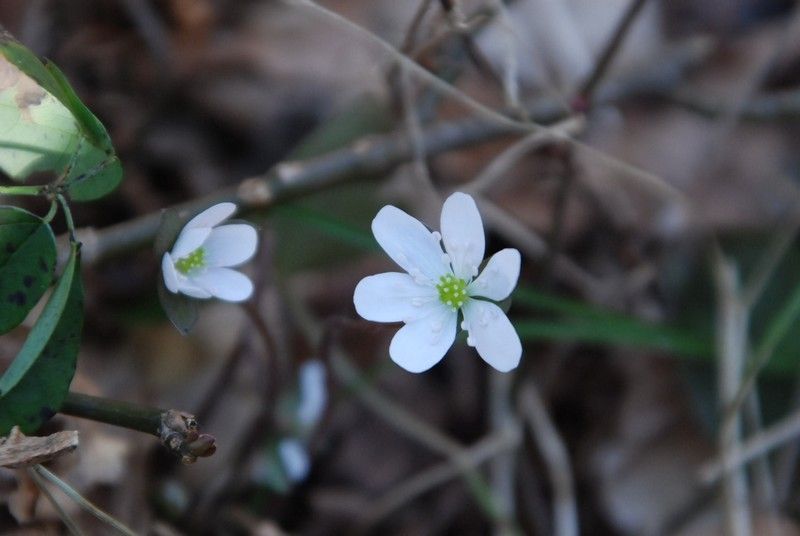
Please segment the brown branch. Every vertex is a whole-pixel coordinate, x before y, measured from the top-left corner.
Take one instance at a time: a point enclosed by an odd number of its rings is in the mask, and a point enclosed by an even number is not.
[[[300,196],[359,178],[379,178],[400,165],[413,160],[414,150],[404,130],[394,133],[377,136],[367,136],[344,148],[307,160],[280,163],[264,174],[246,179],[236,187],[216,192],[204,198],[196,199],[177,205],[175,209],[195,212],[215,203],[230,201],[237,203],[244,211],[268,208]],[[151,213],[135,219],[113,225],[100,230],[89,228],[80,229],[77,234],[83,244],[82,251],[84,266],[149,246],[153,240],[160,222],[160,213]],[[421,134],[426,158],[525,132],[511,122],[499,123],[483,117],[468,118],[438,123],[424,129]],[[678,49],[657,64],[653,71],[643,73],[598,92],[596,102],[613,102],[633,95],[650,94],[676,87],[683,71],[702,60],[709,52],[708,47],[692,45]],[[565,117],[561,104],[552,99],[537,102],[528,112],[539,123],[553,123]],[[61,252],[66,251],[65,238],[61,237]]]

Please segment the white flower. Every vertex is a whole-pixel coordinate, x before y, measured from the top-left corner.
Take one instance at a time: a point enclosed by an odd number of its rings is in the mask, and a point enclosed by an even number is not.
[[[288,479],[294,483],[302,481],[307,477],[311,466],[311,461],[307,450],[302,442],[296,439],[282,439],[278,444],[278,454]]]
[[[257,243],[257,234],[254,228],[247,224],[230,224],[217,226],[236,212],[236,204],[226,202],[212,206],[191,219],[182,230],[170,252],[165,252],[162,261],[162,269],[166,288],[173,293],[182,293],[190,297],[204,299],[213,297],[232,302],[244,301],[249,298],[253,291],[253,284],[247,276],[231,268],[247,261],[255,254]]]
[[[327,402],[326,370],[324,365],[319,359],[312,359],[301,365],[299,372],[299,402],[296,413],[297,421],[304,429],[311,430],[320,420],[324,412]]]
[[[436,364],[453,344],[456,335],[459,310],[464,318],[460,326],[468,332],[467,344],[475,347],[482,358],[497,370],[508,371],[518,366],[522,350],[520,339],[506,315],[497,305],[487,300],[499,301],[508,297],[516,285],[519,275],[521,258],[517,249],[504,249],[491,257],[480,275],[478,270],[484,256],[485,240],[481,218],[473,199],[465,193],[454,193],[444,203],[441,215],[441,233],[429,231],[422,223],[394,206],[385,206],[378,213],[372,223],[373,234],[382,248],[406,273],[390,272],[367,277],[361,280],[355,289],[354,302],[358,314],[369,321],[406,323],[392,338],[389,351],[392,360],[409,372],[422,372]]]

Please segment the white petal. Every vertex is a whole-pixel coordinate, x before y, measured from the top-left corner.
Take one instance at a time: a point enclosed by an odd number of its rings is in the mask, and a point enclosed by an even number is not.
[[[194,217],[185,225],[184,229],[207,227],[214,227],[232,215],[236,211],[236,207],[235,203],[225,202],[214,205],[203,211]]]
[[[319,421],[324,412],[327,402],[326,370],[324,364],[317,358],[304,363],[301,367],[299,373],[299,386],[300,398],[296,413],[298,422],[304,427],[310,429]]]
[[[430,314],[432,307],[439,304],[438,295],[436,289],[429,285],[418,285],[411,276],[403,273],[389,272],[366,277],[359,282],[354,292],[353,300],[357,312],[363,319],[379,322],[385,322],[412,321],[424,315]]]
[[[201,246],[213,230],[209,227],[205,227],[193,228],[185,227],[181,232],[172,249],[171,253],[174,259],[180,259],[186,256]]]
[[[444,203],[441,215],[441,231],[445,248],[450,257],[454,273],[459,278],[469,281],[477,274],[477,270],[483,259],[485,248],[485,239],[483,226],[480,214],[472,197],[459,191],[449,196]]]
[[[178,274],[174,266],[174,262],[169,253],[165,252],[162,258],[162,271],[165,285],[168,290],[174,294],[179,292]]]
[[[206,255],[206,262],[208,267],[228,267],[240,265],[248,260],[254,255],[257,245],[257,232],[252,226],[245,224],[231,224],[217,227],[213,229],[203,245]]]
[[[420,222],[403,211],[393,206],[385,206],[378,213],[372,223],[372,231],[377,241],[387,254],[401,267],[418,280],[427,279],[437,283],[440,277],[450,272],[448,264],[444,258],[444,253],[436,236],[432,233]]]
[[[485,301],[470,299],[462,309],[464,315],[465,329],[469,331],[468,344],[475,346],[480,356],[493,367],[502,372],[506,372],[515,368],[519,363],[522,351],[521,343],[518,335],[507,317],[497,305]]]
[[[210,268],[200,273],[189,278],[190,282],[208,292],[213,296],[226,301],[237,302],[243,301],[249,298],[253,291],[253,285],[249,278],[240,272],[227,268],[218,268]]]
[[[293,482],[298,482],[304,480],[308,474],[311,465],[309,456],[307,450],[299,440],[295,439],[282,439],[278,445],[278,452],[286,474],[289,480]]]
[[[408,323],[396,333],[391,342],[389,352],[393,361],[409,372],[418,373],[427,370],[440,361],[455,340],[457,313],[440,303],[431,314]]]
[[[508,248],[495,253],[490,259],[477,279],[470,284],[467,289],[470,296],[479,296],[498,301],[503,300],[508,297],[516,286],[520,271],[521,257],[519,251],[512,248]]]
[[[179,292],[193,298],[204,299],[212,298],[212,294],[206,290],[199,287],[193,284],[184,276],[179,276],[178,289]]]

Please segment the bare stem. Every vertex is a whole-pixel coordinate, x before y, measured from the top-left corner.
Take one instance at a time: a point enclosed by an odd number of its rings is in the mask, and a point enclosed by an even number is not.
[[[180,457],[185,464],[193,463],[199,457],[209,456],[216,451],[215,438],[208,434],[200,433],[197,421],[193,415],[174,409],[165,410],[137,405],[129,402],[108,399],[77,393],[70,392],[62,406],[60,412],[64,414],[96,421],[150,434],[160,438],[163,445],[174,454]]]
[[[631,0],[630,4],[620,20],[611,37],[600,56],[593,70],[582,86],[578,94],[589,105],[595,91],[605,75],[622,44],[638,14],[640,13],[647,0]]]

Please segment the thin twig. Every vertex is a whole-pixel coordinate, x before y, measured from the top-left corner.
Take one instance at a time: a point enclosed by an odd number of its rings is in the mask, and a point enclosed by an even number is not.
[[[367,506],[362,510],[366,513],[362,526],[362,530],[367,530],[398,509],[432,489],[460,476],[463,472],[464,467],[475,468],[497,456],[506,454],[518,447],[521,441],[521,435],[518,429],[510,428],[484,438],[464,450],[463,466],[458,465],[449,460],[438,464],[417,474],[399,484]]]
[[[516,42],[516,35],[512,21],[507,9],[502,0],[491,0],[492,6],[498,15],[497,19],[499,23],[505,30],[503,37],[503,44],[505,48],[502,84],[506,102],[512,109],[525,111],[520,102],[519,75],[519,63],[518,50]]]
[[[581,87],[578,93],[578,97],[584,99],[587,106],[591,105],[591,101],[595,91],[598,86],[607,72],[637,16],[641,11],[647,0],[630,0],[628,7],[619,22],[599,57],[592,71]]]
[[[84,533],[80,528],[76,521],[72,517],[62,506],[56,499],[49,490],[45,481],[32,466],[26,469],[27,474],[32,478],[38,487],[56,511],[66,527],[73,536],[82,536]]]
[[[419,5],[411,20],[409,27],[403,40],[400,49],[403,53],[408,54],[413,50],[418,38],[418,32],[427,13],[433,2],[433,0],[420,0]]]
[[[437,429],[420,420],[384,396],[362,379],[341,352],[332,347],[329,356],[332,371],[344,384],[352,388],[357,397],[363,402],[365,407],[383,419],[387,423],[406,436],[424,446],[449,458],[452,463],[459,467],[479,505],[491,520],[504,520],[492,496],[484,492],[490,489],[481,475],[468,465],[464,447]]]
[[[519,402],[520,411],[530,428],[531,438],[538,447],[546,467],[553,495],[553,533],[558,536],[577,536],[579,531],[576,499],[571,466],[566,446],[549,416],[536,386],[530,380],[520,389]]]
[[[776,492],[770,462],[765,455],[756,460],[753,466],[753,481],[754,495],[759,506],[766,510],[774,510],[776,503]],[[763,425],[761,415],[761,406],[758,390],[753,390],[748,396],[743,408],[743,419],[748,434],[752,436],[761,433]]]
[[[120,533],[129,536],[136,536],[132,530],[116,519],[102,510],[80,494],[71,486],[41,465],[36,465],[31,468],[36,474],[52,483],[81,507],[101,521],[107,524]]]
[[[399,68],[399,85],[404,122],[413,151],[413,175],[419,188],[414,197],[422,200],[428,205],[423,208],[427,211],[433,207],[441,204],[440,196],[432,181],[425,157],[425,150],[421,124],[415,106],[413,85],[407,67],[401,64]]]
[[[562,166],[556,196],[550,232],[548,253],[544,270],[544,281],[547,286],[551,286],[554,280],[555,272],[555,261],[561,252],[566,216],[570,198],[573,192],[576,179],[576,171],[572,151],[566,147],[562,150],[560,159]]]
[[[787,218],[788,222],[780,226],[765,251],[761,256],[752,274],[743,286],[742,299],[745,306],[753,307],[760,298],[777,267],[792,243],[800,228],[800,206],[793,206],[790,214]]]
[[[585,128],[586,121],[584,116],[579,115],[565,119],[547,133],[537,132],[526,136],[511,145],[488,163],[462,190],[475,194],[485,192],[495,184],[522,158],[530,152],[543,146],[577,134]]]
[[[747,310],[742,306],[739,293],[738,277],[736,269],[723,255],[719,248],[714,247],[712,257],[714,278],[717,289],[717,335],[719,404],[723,412],[735,398],[740,385],[747,344]],[[722,482],[722,494],[726,533],[735,536],[744,536],[750,534],[750,520],[747,483],[743,472],[735,471],[724,475]],[[718,446],[723,463],[728,465],[733,453],[739,448],[740,424],[738,413],[723,416],[718,436]]]
[[[514,377],[514,373],[502,373],[495,371],[490,371],[489,382],[489,418],[492,431],[496,434],[501,434],[506,430],[518,430],[520,426],[512,408],[511,394]],[[517,518],[516,514],[517,510],[515,494],[516,458],[514,453],[505,453],[495,457],[490,464],[490,480],[493,492],[503,519],[512,520]],[[495,526],[495,535],[509,534],[509,522]]]
[[[550,131],[551,128],[532,121],[521,122],[510,118],[486,106],[428,71],[383,39],[335,12],[329,10],[310,0],[285,0],[289,3],[305,7],[311,10],[350,32],[372,42],[394,60],[407,68],[421,79],[441,93],[450,97],[481,116],[498,124],[516,129],[520,132]],[[651,187],[665,197],[685,202],[686,198],[682,192],[656,174],[639,168],[573,138],[565,139],[577,149],[584,152],[600,162],[621,173],[622,177],[632,178],[643,185]]]
[[[738,470],[744,465],[780,446],[800,436],[800,409],[795,411],[770,426],[766,427],[758,434],[746,440],[725,459],[719,457],[705,464],[699,471],[701,481],[706,484],[712,484],[725,475]]]
[[[525,256],[531,259],[545,259],[549,250],[547,242],[541,237],[507,211],[482,196],[477,196],[476,201],[487,224],[491,228],[501,236],[522,251]],[[601,291],[602,286],[597,279],[564,255],[555,255],[554,265],[556,273],[565,282],[578,289],[586,296],[597,298],[603,295]]]
[[[268,208],[302,195],[317,191],[361,177],[380,177],[414,156],[404,131],[377,136],[367,136],[346,147],[309,160],[282,162],[263,174],[246,179],[236,187],[216,192],[206,197],[192,200],[176,205],[174,209],[193,213],[216,203],[231,201],[238,204],[244,211]],[[685,46],[677,47],[658,61],[651,62],[653,68],[600,91],[595,100],[599,102],[612,102],[633,95],[667,91],[680,82],[682,73],[708,56],[712,49],[704,42],[689,42]],[[150,246],[162,219],[159,211],[98,230],[87,228],[80,229],[77,234],[82,244],[82,264],[86,266]],[[519,128],[496,124],[479,116],[434,124],[423,131],[426,158],[443,153],[502,138],[519,132]],[[562,107],[550,98],[534,104],[528,113],[540,123],[554,123],[550,129],[556,131],[564,125],[556,122],[564,116]],[[68,247],[64,236],[59,238],[59,257],[65,259]]]

